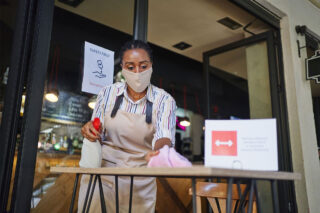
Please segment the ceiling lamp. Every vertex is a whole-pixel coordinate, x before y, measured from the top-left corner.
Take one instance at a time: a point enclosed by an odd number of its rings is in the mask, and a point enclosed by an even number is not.
[[[189,119],[186,115],[186,111],[187,105],[186,96],[187,88],[188,87],[184,86],[184,111],[185,117],[181,119],[183,120],[180,121],[180,125],[184,127],[187,127],[191,125],[189,124],[191,124]]]
[[[20,116],[23,116],[24,112],[24,108],[26,97],[25,93],[23,93],[21,101],[20,114]]]
[[[53,102],[54,103],[58,101],[59,94],[58,90],[52,89],[50,91],[45,94],[46,101],[47,99],[49,102]]]
[[[56,47],[54,51],[54,54],[52,64],[52,68],[50,74],[50,78],[48,82],[47,92],[45,95],[45,99],[49,101],[54,103],[58,101],[59,97],[59,92],[57,88],[58,75],[58,71],[60,52],[60,48],[58,47]],[[53,87],[52,88],[53,74],[55,73],[55,83]]]
[[[24,93],[22,96],[22,101],[21,105],[24,106],[26,98],[26,95]]]
[[[92,96],[89,100],[88,104],[89,108],[94,109],[95,108],[96,100],[96,96]]]
[[[180,125],[186,127],[190,126],[191,123],[190,122],[189,118],[185,116],[185,118],[184,116],[180,122]]]

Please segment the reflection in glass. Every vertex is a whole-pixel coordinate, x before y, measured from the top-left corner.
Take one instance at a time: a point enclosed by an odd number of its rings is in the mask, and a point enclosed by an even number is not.
[[[210,71],[216,78],[212,79],[213,91],[215,97],[213,97],[213,113],[215,118],[232,119],[245,119],[268,118],[272,118],[272,111],[270,89],[268,58],[266,41],[238,48],[210,57]],[[217,109],[215,113],[215,108]]]

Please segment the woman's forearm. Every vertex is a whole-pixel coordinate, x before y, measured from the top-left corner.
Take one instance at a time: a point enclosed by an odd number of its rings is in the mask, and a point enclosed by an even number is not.
[[[158,150],[162,148],[163,146],[168,145],[170,148],[171,146],[171,140],[168,138],[161,138],[157,140],[154,147],[154,150]]]

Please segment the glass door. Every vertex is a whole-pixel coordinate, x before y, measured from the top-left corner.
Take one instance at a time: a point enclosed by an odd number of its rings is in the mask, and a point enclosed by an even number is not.
[[[17,0],[13,0],[11,1],[1,1],[0,4],[0,125],[3,130],[9,125],[8,121],[2,122],[5,113],[8,119],[8,108],[4,114],[5,103],[6,105],[8,101],[5,101],[5,96],[6,92],[10,93],[11,89],[8,85],[9,81],[9,74],[14,68],[10,65],[11,61],[14,61],[12,56],[14,39],[15,27],[16,20],[17,16],[18,2]],[[2,136],[0,143],[1,148],[4,152],[0,152],[0,212],[4,212],[7,206],[4,204],[11,201],[4,195],[12,193],[12,184],[7,184],[13,179],[9,176],[13,173],[12,168],[8,163],[11,156],[15,155],[15,144],[11,148]],[[20,140],[20,135],[18,133],[17,140]],[[13,161],[16,162],[16,157],[14,157]],[[16,117],[18,121],[19,119],[18,114]]]
[[[288,136],[288,131],[284,86],[282,67],[279,62],[281,59],[277,57],[281,55],[280,48],[278,41],[277,33],[269,31],[258,35],[254,35],[246,39],[217,48],[204,53],[203,56],[206,87],[207,118],[212,119],[251,119],[276,118],[277,122],[278,140],[278,148],[279,170],[286,171],[292,171],[291,164],[290,146]],[[294,206],[295,200],[293,189],[293,185],[289,184],[279,183],[278,190],[282,204],[281,211],[286,212]],[[266,204],[271,206],[271,199],[268,195],[270,192],[270,187],[262,184],[260,188]]]

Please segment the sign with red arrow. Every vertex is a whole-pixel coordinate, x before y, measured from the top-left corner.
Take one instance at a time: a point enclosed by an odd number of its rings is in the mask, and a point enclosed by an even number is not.
[[[251,120],[205,120],[205,166],[214,167],[236,169],[260,170],[269,171],[278,171],[277,138],[276,119],[253,119]]]

